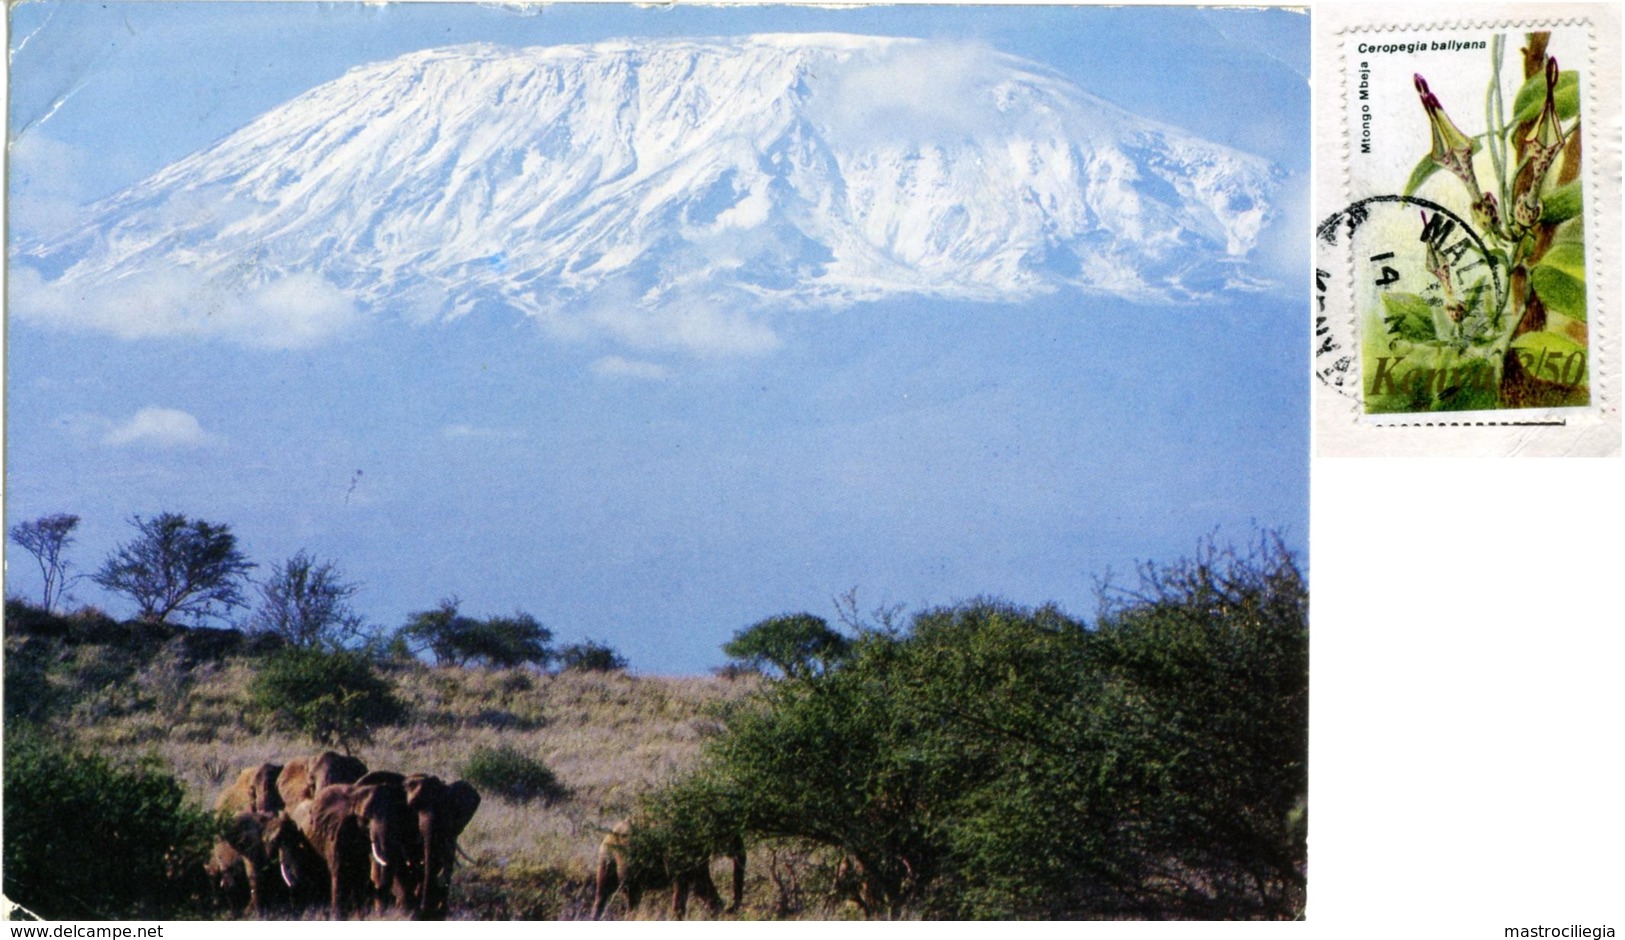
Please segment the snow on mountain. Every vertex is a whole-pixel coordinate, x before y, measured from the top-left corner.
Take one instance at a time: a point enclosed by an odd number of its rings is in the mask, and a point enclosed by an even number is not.
[[[1069,287],[1152,301],[1194,299],[1247,281],[1247,262],[1269,214],[1281,174],[1264,161],[1126,113],[1039,66],[977,46],[846,35],[761,35],[734,39],[619,42],[516,50],[483,45],[429,50],[358,68],[271,111],[232,135],[93,207],[73,236],[29,248],[16,257],[29,298],[18,315],[63,318],[129,335],[211,333],[279,347],[315,342],[369,315],[446,319],[485,309],[516,309],[567,335],[609,335],[633,346],[706,352],[763,349],[776,342],[765,312],[914,295],[989,301],[1018,299]]]

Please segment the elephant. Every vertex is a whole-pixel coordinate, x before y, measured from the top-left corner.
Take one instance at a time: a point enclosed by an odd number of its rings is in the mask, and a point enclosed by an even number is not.
[[[227,821],[204,870],[234,910],[240,909],[251,915],[261,913],[268,905],[280,902],[286,898],[266,836],[277,816],[271,813],[244,811],[237,813]]]
[[[277,813],[286,805],[276,785],[283,768],[279,765],[263,763],[257,766],[243,769],[234,783],[222,792],[216,803],[216,811],[220,816],[229,817],[245,812]]]
[[[673,889],[671,913],[677,919],[685,918],[689,896],[693,894],[706,904],[714,917],[723,911],[722,901],[710,872],[710,856],[702,862],[644,859],[632,852],[634,829],[631,820],[621,820],[604,838],[599,849],[593,919],[599,920],[619,887],[624,886],[629,909],[636,910],[645,890],[670,885]],[[732,902],[726,909],[727,914],[738,913],[742,900],[746,856],[742,837],[736,837],[716,855],[725,855],[733,861]]]
[[[405,778],[404,785],[408,808],[416,814],[422,851],[417,916],[422,919],[445,919],[449,902],[449,892],[458,850],[457,841],[481,805],[481,797],[476,788],[462,779],[448,784],[435,775],[413,774]]]
[[[392,894],[396,903],[405,908],[411,908],[413,878],[408,872],[418,839],[417,828],[401,789],[387,784],[339,784],[327,785],[317,793],[308,810],[308,816],[301,830],[329,870],[331,918],[341,919],[345,909],[359,910],[375,889]]]
[[[405,782],[407,778],[405,774],[395,771],[374,770],[376,771],[369,771],[355,781],[348,781],[361,785],[386,785],[404,788]]]
[[[313,801],[305,801],[275,816],[266,831],[264,842],[287,890],[290,905],[298,909],[329,903],[330,873],[325,861],[306,836],[297,819],[308,820]]]
[[[442,919],[446,916],[450,883],[455,865],[458,838],[474,816],[481,802],[480,793],[464,780],[447,784],[437,776],[418,773],[407,775],[392,771],[372,771],[361,778],[357,784],[400,787],[417,824],[416,855],[407,870],[411,877],[410,892],[416,899],[415,916],[424,919]],[[375,884],[380,874],[375,871]]]
[[[336,783],[355,783],[369,771],[360,759],[327,751],[314,758],[298,758],[289,762],[276,779],[276,789],[287,807],[312,798],[324,787]]]
[[[833,895],[844,901],[849,900],[857,906],[866,918],[872,918],[885,908],[878,895],[872,880],[867,876],[865,866],[855,857],[849,854],[842,854],[833,871],[832,883]]]
[[[406,824],[401,836],[401,862],[389,863],[375,851],[370,858],[370,879],[378,904],[382,908],[393,902],[397,907],[416,914],[422,890],[422,846],[420,833],[416,826],[414,811],[409,808],[405,815]],[[387,789],[391,800],[406,801],[406,775],[395,771],[376,770],[365,773],[354,785]]]
[[[310,766],[313,760],[309,758],[295,758],[287,763],[279,774],[276,783],[276,788],[286,807],[290,807],[309,801],[315,793],[310,787]]]

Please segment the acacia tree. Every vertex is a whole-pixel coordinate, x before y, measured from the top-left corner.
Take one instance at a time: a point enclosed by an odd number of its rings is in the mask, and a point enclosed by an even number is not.
[[[552,632],[528,613],[520,610],[510,617],[495,616],[479,620],[459,614],[460,601],[455,597],[441,599],[437,609],[413,613],[396,635],[413,653],[432,652],[438,665],[464,666],[480,662],[494,668],[513,668],[529,664],[545,668],[556,655],[551,646]]]
[[[476,629],[464,640],[471,659],[484,662],[494,668],[513,668],[529,664],[545,669],[555,655],[551,646],[552,632],[531,615],[523,611],[517,611],[511,616],[491,616],[476,624]]]
[[[460,601],[455,595],[440,600],[436,609],[412,613],[404,626],[397,631],[397,636],[415,656],[428,651],[434,655],[437,665],[461,665],[466,658],[460,648],[459,639],[473,628],[475,621],[459,613]]]
[[[151,519],[130,518],[140,535],[134,540],[118,547],[92,579],[103,588],[130,597],[138,606],[140,619],[161,623],[177,613],[199,620],[245,605],[240,586],[245,574],[254,566],[236,549],[236,539],[227,525],[188,519],[179,513],[164,513]]]
[[[74,542],[72,532],[79,524],[80,516],[68,514],[54,514],[14,525],[9,532],[11,540],[30,553],[39,565],[43,578],[42,606],[48,614],[63,597],[69,580],[68,571],[71,566],[62,555],[65,549]]]
[[[256,586],[261,599],[251,624],[254,629],[279,636],[291,645],[302,648],[341,647],[365,638],[364,620],[350,605],[349,600],[359,591],[359,585],[345,580],[333,562],[317,560],[301,549],[284,564],[273,566],[271,577]]]
[[[807,613],[771,617],[738,631],[721,649],[734,662],[758,670],[771,666],[788,678],[808,678],[820,674],[847,656],[851,644],[846,637],[832,629],[824,619]]]

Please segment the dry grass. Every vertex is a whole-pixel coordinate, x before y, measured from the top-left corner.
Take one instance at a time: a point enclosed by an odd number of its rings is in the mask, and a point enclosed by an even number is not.
[[[555,802],[512,802],[489,793],[460,843],[475,863],[459,868],[456,903],[463,916],[533,919],[589,915],[597,846],[608,826],[629,811],[638,796],[694,764],[706,739],[721,730],[720,712],[748,696],[756,684],[745,679],[641,677],[618,673],[541,674],[524,670],[441,668],[413,665],[388,673],[409,714],[402,724],[376,729],[372,740],[355,751],[370,767],[461,778],[469,758],[479,749],[506,746],[547,765],[570,792]],[[158,759],[180,780],[200,806],[212,806],[218,794],[246,766],[315,754],[319,747],[260,727],[247,702],[254,661],[241,658],[191,665],[167,647],[133,665],[110,646],[65,646],[53,658],[44,679],[67,704],[52,717],[52,726],[79,744],[118,759]]]

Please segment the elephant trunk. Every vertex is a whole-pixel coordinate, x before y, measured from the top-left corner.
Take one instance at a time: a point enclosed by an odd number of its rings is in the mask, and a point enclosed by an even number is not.
[[[434,867],[436,826],[432,816],[420,816],[420,832],[424,848],[422,879],[418,896],[418,908],[420,916],[432,916],[436,911],[437,901],[430,895],[436,892],[437,874]]]

